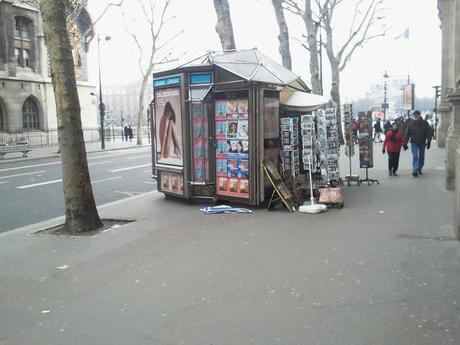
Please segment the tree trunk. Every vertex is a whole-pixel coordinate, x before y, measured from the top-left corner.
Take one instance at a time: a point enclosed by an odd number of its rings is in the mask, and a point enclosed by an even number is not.
[[[88,168],[80,114],[80,108],[71,49],[66,23],[65,0],[42,0],[40,6],[51,69],[51,75],[53,83],[56,103],[58,130],[58,137],[62,163],[65,218],[64,231],[71,233],[76,233],[95,230],[103,226],[99,217],[92,190]]]
[[[217,16],[217,23],[215,29],[219,36],[221,43],[223,51],[230,50],[235,50],[236,48],[234,37],[233,28],[231,18],[229,5],[228,0],[214,0],[214,5]]]
[[[137,128],[137,145],[142,145],[142,120],[145,115],[144,113],[145,107],[145,95],[150,74],[151,74],[151,69],[149,69],[147,74],[143,76],[143,78],[140,91],[138,109],[137,119],[138,123]]]
[[[307,43],[310,55],[310,59],[309,63],[311,80],[312,93],[320,95],[322,92],[320,76],[319,60],[318,53],[318,46],[317,35],[319,26],[313,19],[313,13],[311,7],[311,0],[306,0],[305,5],[305,11],[303,19],[307,30]]]
[[[282,6],[283,0],[272,0],[273,5],[280,32],[278,37],[280,44],[279,48],[279,52],[282,58],[282,62],[283,66],[284,66],[290,70],[292,70],[292,66],[290,50],[289,41],[289,33],[287,24],[285,19],[283,7]]]
[[[337,59],[333,59],[333,61],[330,61],[331,71],[331,89],[330,93],[332,101],[336,104],[337,110],[337,121],[339,138],[340,144],[345,144],[343,136],[341,116],[341,108],[340,85],[340,78],[339,65]]]

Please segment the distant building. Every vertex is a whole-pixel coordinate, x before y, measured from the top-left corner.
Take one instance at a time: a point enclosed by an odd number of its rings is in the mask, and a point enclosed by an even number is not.
[[[42,131],[57,128],[56,112],[52,81],[51,81],[42,21],[39,11],[35,8],[13,0],[0,0],[0,132]],[[73,54],[80,102],[83,127],[97,127],[97,100],[89,94],[94,91],[94,86],[88,83],[87,46],[93,35],[91,19],[87,11],[83,10],[70,30],[70,38],[73,49]]]
[[[123,120],[123,124],[132,125],[137,125],[137,116],[141,82],[138,83],[109,86],[104,87],[102,94],[108,111],[108,115],[111,116],[115,125],[122,125],[122,118]],[[142,125],[147,125],[147,105],[153,100],[153,87],[149,84],[147,88],[147,93],[145,99],[146,106],[145,109],[145,115],[142,121]]]

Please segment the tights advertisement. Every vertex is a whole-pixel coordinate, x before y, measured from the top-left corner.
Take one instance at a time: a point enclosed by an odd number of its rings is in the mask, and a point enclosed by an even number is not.
[[[248,99],[242,99],[222,100],[224,99],[215,101],[215,116],[217,147],[216,156],[217,194],[242,198],[249,198],[249,135],[248,112]]]
[[[183,166],[182,130],[180,96],[180,87],[157,90],[155,94],[155,115],[156,131],[155,135],[156,143],[156,153],[157,163],[166,165]]]

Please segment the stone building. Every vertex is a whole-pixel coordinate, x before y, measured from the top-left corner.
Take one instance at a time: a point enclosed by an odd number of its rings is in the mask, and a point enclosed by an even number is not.
[[[440,125],[438,128],[438,146],[446,148],[446,188],[451,190],[456,189],[457,201],[455,206],[456,210],[456,235],[460,241],[460,0],[438,0],[439,16],[441,20],[442,40],[442,59],[441,96],[441,100],[439,108],[440,120]]]
[[[107,86],[103,88],[103,97],[107,107],[108,115],[112,116],[115,125],[121,125],[122,120],[123,118],[123,125],[137,125],[137,112],[138,112],[141,82],[129,84]],[[148,105],[153,98],[153,88],[150,83],[147,88],[145,101]],[[147,112],[141,122],[141,125],[147,125]],[[144,111],[148,111],[146,107]]]
[[[56,111],[52,82],[50,76],[48,58],[40,12],[35,8],[13,0],[0,0],[0,134],[19,132],[41,132],[57,129]],[[83,9],[70,30],[70,40],[74,48],[73,52],[81,110],[83,128],[97,127],[97,101],[89,94],[96,89],[88,81],[87,48],[93,35],[91,19],[87,11]]]

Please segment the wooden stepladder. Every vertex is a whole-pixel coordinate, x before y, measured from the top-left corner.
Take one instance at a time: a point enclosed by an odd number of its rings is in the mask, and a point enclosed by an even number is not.
[[[293,196],[291,192],[284,181],[283,181],[281,176],[272,162],[265,159],[262,164],[265,173],[274,189],[268,204],[268,210],[272,210],[275,206],[281,203],[285,205],[287,209],[291,212],[295,212],[296,211],[295,207],[293,203]]]

